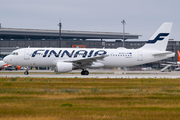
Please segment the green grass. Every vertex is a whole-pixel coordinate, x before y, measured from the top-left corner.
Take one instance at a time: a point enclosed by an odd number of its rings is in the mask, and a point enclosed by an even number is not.
[[[9,120],[29,119],[58,120],[56,119],[77,120],[82,119],[87,120],[91,119],[102,120],[100,119],[107,120],[111,119],[118,120],[138,120],[167,119],[175,120],[180,119],[180,79],[151,79],[153,78],[145,79],[146,78],[138,79],[116,79],[78,78],[18,78],[0,78],[0,120],[8,119]]]

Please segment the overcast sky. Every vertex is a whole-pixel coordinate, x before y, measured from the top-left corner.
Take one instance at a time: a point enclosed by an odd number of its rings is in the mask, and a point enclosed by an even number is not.
[[[122,32],[123,29],[121,22],[124,18],[126,22],[125,31],[128,33],[142,35],[138,40],[148,40],[155,31],[160,27],[163,22],[173,22],[173,26],[170,38],[176,40],[180,40],[180,0],[0,0],[0,22],[3,28],[16,28],[39,29],[48,29],[59,30],[57,25],[61,19],[63,26],[63,30],[93,31],[112,32]]]

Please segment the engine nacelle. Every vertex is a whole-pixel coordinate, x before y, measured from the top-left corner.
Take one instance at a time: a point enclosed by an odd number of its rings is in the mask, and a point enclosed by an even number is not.
[[[54,72],[58,72],[63,73],[64,72],[68,72],[72,71],[73,66],[72,63],[61,62],[57,62],[56,66],[54,70]]]

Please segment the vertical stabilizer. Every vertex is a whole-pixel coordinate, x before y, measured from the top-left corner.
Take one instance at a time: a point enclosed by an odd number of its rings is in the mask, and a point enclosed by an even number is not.
[[[166,46],[167,48],[168,41],[170,34],[172,26],[173,23],[169,22],[166,22],[161,25],[161,26],[148,41],[141,49],[150,49],[155,50],[166,51]]]
[[[180,54],[179,50],[177,50],[178,60],[179,63],[180,61]]]

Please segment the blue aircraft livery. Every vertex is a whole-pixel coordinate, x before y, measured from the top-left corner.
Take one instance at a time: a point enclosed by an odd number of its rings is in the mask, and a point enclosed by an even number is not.
[[[146,43],[155,43],[159,40],[163,40],[164,38],[165,37],[169,35],[169,33],[159,33],[154,40],[150,40]]]
[[[59,57],[64,57],[65,55],[69,57],[69,58],[73,57],[74,58],[78,57],[79,55],[83,57],[83,58],[87,57],[91,57],[100,55],[104,55],[108,53],[104,50],[97,50],[99,51],[91,50],[90,51],[84,50],[77,50],[79,51],[72,50],[71,52],[67,50],[61,50],[57,51],[53,50],[37,49],[39,50],[34,51],[32,55],[30,56],[33,57],[34,57],[38,55],[44,57],[52,57],[50,56]]]

